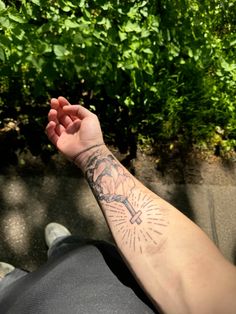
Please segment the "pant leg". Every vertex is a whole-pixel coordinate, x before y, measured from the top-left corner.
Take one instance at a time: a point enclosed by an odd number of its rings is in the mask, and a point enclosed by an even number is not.
[[[107,282],[107,284],[114,283],[114,278],[117,278],[120,284],[124,286],[124,290],[128,287],[132,289],[137,298],[147,305],[150,309],[152,313],[157,313],[154,307],[137,282],[124,262],[120,255],[115,246],[111,244],[104,241],[88,240],[81,240],[81,238],[74,236],[69,236],[57,240],[52,247],[48,251],[49,260],[57,259],[68,253],[81,247],[87,248],[87,254],[89,259],[92,255],[96,261],[96,265],[100,265],[105,278],[113,278],[110,282],[111,283]],[[90,270],[91,274],[90,278],[95,278],[97,277],[96,273],[97,271],[94,267],[94,270]],[[86,261],[83,266],[86,267]],[[133,298],[133,302],[135,302],[135,298]],[[111,276],[109,277],[109,273]]]
[[[5,277],[0,280],[0,294],[3,294],[7,287],[13,283],[20,278],[21,278],[28,274],[29,273],[23,270],[15,268],[12,272],[8,273]]]
[[[71,236],[73,235],[69,236],[66,236],[60,237],[54,241],[53,245],[49,248],[47,253],[48,257],[48,259],[54,258],[58,258],[61,256],[62,256],[68,252],[72,251],[72,250],[83,246],[87,244],[91,243],[91,240],[83,239],[77,236]]]

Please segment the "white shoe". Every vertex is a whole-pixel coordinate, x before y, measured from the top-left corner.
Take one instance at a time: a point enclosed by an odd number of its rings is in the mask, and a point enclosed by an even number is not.
[[[53,223],[49,223],[45,228],[45,240],[47,244],[48,247],[50,248],[54,242],[56,240],[59,238],[70,236],[71,234],[69,230],[67,228],[60,224],[52,222]]]
[[[8,274],[14,270],[16,268],[12,265],[7,263],[1,262],[0,263],[0,280],[6,276]]]

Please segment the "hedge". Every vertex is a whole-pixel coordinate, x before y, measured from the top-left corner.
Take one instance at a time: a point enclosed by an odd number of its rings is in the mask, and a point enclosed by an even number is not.
[[[217,0],[158,0],[154,1],[116,0],[57,0],[24,0],[22,1],[0,1],[0,128],[5,131],[11,124],[16,136],[15,145],[11,146],[14,151],[21,151],[28,147],[35,155],[51,149],[43,132],[48,108],[48,98],[60,95],[67,96],[73,103],[82,102],[100,116],[107,141],[116,143],[123,151],[130,145],[163,143],[172,148],[179,145],[194,146],[224,151],[236,150],[236,102],[235,98],[236,72],[235,50],[236,46],[236,2],[232,0],[227,1]]]

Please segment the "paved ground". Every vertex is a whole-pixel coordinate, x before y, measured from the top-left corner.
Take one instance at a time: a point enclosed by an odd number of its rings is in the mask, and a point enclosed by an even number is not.
[[[40,266],[46,259],[46,246],[44,242],[44,228],[50,221],[56,221],[65,225],[70,229],[72,233],[84,237],[89,237],[111,241],[111,237],[100,210],[86,182],[81,174],[73,165],[56,158],[45,167],[35,159],[26,167],[15,169],[8,169],[0,175],[0,260],[8,262],[25,269],[33,270]],[[190,161],[186,164],[168,162],[161,170],[157,170],[156,159],[139,153],[137,160],[133,161],[132,166],[136,176],[148,187],[181,210],[199,225],[213,239],[227,259],[236,263],[236,162],[223,162],[219,159],[208,161]]]

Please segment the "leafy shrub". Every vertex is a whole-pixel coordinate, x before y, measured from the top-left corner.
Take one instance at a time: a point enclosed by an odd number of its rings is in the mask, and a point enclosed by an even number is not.
[[[198,1],[194,0],[125,1],[93,0],[42,0],[4,1],[0,0],[0,62],[1,83],[0,118],[2,128],[10,118],[17,122],[19,129],[18,136],[20,149],[28,145],[35,155],[46,149],[47,143],[42,131],[45,124],[49,97],[61,94],[69,97],[73,102],[82,101],[93,109],[101,116],[104,130],[108,140],[116,141],[121,150],[126,150],[129,145],[135,149],[136,140],[158,142],[172,144],[178,143],[210,147],[220,147],[222,151],[234,149],[236,145],[235,87],[236,75],[235,51],[236,43],[235,2],[215,0]]]

